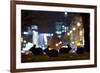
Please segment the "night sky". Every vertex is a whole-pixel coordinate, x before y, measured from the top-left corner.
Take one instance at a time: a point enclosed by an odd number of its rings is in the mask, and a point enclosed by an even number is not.
[[[71,22],[71,17],[69,13],[69,15],[65,15],[64,12],[55,12],[51,11],[53,12],[49,11],[36,11],[22,10],[22,31],[26,30],[26,28],[27,26],[36,25],[38,26],[38,31],[43,33],[47,33],[45,32],[49,33],[47,32],[51,33],[55,31],[55,28],[56,22],[63,22],[65,25],[65,22],[67,27]]]
[[[82,21],[85,23],[86,21],[86,23],[90,21],[84,20],[87,19],[87,16],[91,16],[87,13],[79,13],[71,12],[67,12],[67,15],[65,15],[65,12],[61,12],[49,11],[40,11],[26,10],[21,10],[21,22],[22,20],[21,24],[21,28],[22,32],[25,31],[27,31],[27,27],[33,25],[37,25],[38,27],[38,32],[43,33],[50,33],[55,32],[56,22],[64,22],[62,23],[66,26],[69,26],[71,23],[75,15],[76,16],[82,16],[84,19],[84,17],[86,18]],[[88,27],[90,25],[87,24],[86,26]]]

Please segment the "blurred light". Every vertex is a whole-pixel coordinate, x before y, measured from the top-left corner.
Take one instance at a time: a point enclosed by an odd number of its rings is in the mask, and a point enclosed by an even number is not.
[[[26,43],[26,40],[22,41],[25,43]]]
[[[25,53],[26,52],[22,50],[21,53]]]
[[[81,24],[80,22],[77,22],[77,25],[78,27],[82,25]]]
[[[56,34],[61,34],[63,32],[59,31],[56,31]]]
[[[69,13],[66,12],[63,14],[67,15]]]
[[[68,37],[70,34],[71,33],[67,33]]]
[[[56,46],[59,46],[59,44],[56,44]]]
[[[70,30],[70,35],[72,32],[72,30]]]
[[[37,31],[33,31],[32,40],[33,43],[37,45],[35,46],[38,46],[38,32]]]
[[[23,32],[24,35],[30,34],[27,32]]]
[[[81,29],[80,34],[80,36],[82,36],[82,32],[83,33]]]
[[[66,26],[62,25],[63,28]]]
[[[50,50],[52,50],[52,48],[47,48]]]
[[[62,48],[68,48],[68,46],[62,46]]]
[[[81,45],[79,41],[78,43],[77,41],[76,46],[80,46]]]
[[[61,40],[59,43],[60,44],[62,44]]]
[[[73,40],[72,44],[76,43],[74,42]]]
[[[72,30],[74,30],[75,32],[76,28],[74,26]]]
[[[32,30],[37,29],[38,29],[38,26],[34,25],[32,25]]]
[[[47,44],[47,36],[48,35],[44,34],[44,39],[46,46]]]
[[[50,35],[53,36],[53,33]]]

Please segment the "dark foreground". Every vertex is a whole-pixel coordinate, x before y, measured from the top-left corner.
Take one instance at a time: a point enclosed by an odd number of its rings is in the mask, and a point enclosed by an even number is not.
[[[85,52],[81,54],[73,53],[69,53],[63,54],[59,53],[58,56],[59,57],[49,57],[49,56],[45,54],[46,55],[41,55],[35,56],[31,53],[27,55],[25,54],[21,54],[21,61],[22,63],[35,62],[40,62],[53,61],[63,61],[67,60],[65,61],[72,60],[85,60],[89,59],[89,53],[87,52]]]

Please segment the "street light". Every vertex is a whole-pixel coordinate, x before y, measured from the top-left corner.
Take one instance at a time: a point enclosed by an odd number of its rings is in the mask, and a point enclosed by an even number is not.
[[[80,22],[77,22],[77,25],[78,27],[82,25],[81,24]]]
[[[74,26],[72,30],[75,31],[76,29]]]
[[[72,30],[70,30],[70,35],[72,32]]]
[[[70,34],[68,31],[67,35],[69,36]]]

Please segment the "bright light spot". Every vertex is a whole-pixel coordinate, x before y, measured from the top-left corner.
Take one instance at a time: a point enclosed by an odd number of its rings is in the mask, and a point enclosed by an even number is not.
[[[52,50],[52,48],[49,48],[49,50]]]
[[[32,25],[32,30],[37,29],[38,29],[38,26],[34,25]]]
[[[50,35],[53,36],[53,33]]]
[[[70,35],[72,32],[72,30],[70,30]]]
[[[23,32],[24,35],[30,34],[27,32]]]
[[[59,44],[56,44],[56,46],[59,46]]]
[[[72,44],[76,43],[74,42],[73,40]]]
[[[66,12],[63,14],[67,15],[69,13]]]
[[[59,31],[56,31],[57,34],[61,34],[63,32]]]
[[[68,48],[68,46],[62,46],[62,48]]]
[[[26,40],[22,41],[25,43],[26,43]]]
[[[66,26],[62,25],[63,28]]]
[[[80,34],[80,36],[82,36],[82,32],[83,33],[81,29]]]
[[[68,37],[70,34],[71,33],[67,33]]]
[[[82,25],[81,24],[80,22],[77,22],[77,25],[78,27]]]
[[[75,32],[76,28],[74,26],[72,30],[74,30]]]
[[[77,42],[76,45],[79,46],[81,45],[80,42]]]

